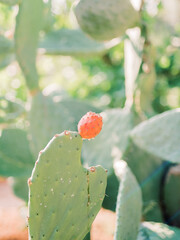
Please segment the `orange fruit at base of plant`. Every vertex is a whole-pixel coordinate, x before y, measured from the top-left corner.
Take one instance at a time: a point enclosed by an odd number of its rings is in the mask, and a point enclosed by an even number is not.
[[[93,138],[99,134],[102,128],[103,122],[102,117],[100,115],[93,112],[89,112],[81,118],[78,124],[78,131],[82,138],[86,139],[90,139]]]

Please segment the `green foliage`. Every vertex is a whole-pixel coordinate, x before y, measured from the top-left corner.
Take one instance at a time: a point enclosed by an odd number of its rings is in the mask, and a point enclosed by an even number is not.
[[[93,40],[88,37],[79,29],[72,30],[70,29],[61,29],[61,30],[50,32],[44,36],[44,37],[40,43],[40,48],[44,49],[46,54],[54,55],[81,56],[86,56],[101,55],[108,51],[108,49],[116,45],[120,42],[120,39],[116,41],[112,41],[105,43],[100,43]]]
[[[178,130],[180,125],[180,109],[175,109],[156,116],[142,123],[135,128],[131,133],[131,137],[134,143],[141,148],[150,153],[163,159],[179,163],[180,159],[180,147],[179,149],[180,141],[180,135]]]
[[[179,240],[180,236],[180,230],[177,228],[173,227],[169,227],[168,225],[160,223],[147,222],[143,222],[141,226],[140,231],[138,236],[138,240]]]
[[[127,163],[122,160],[115,162],[115,170],[116,174],[121,181],[117,200],[116,212],[117,216],[116,229],[114,237],[114,240],[136,240],[137,238],[139,226],[141,218],[142,202],[141,190],[138,184],[136,179],[131,171],[127,165]]]
[[[101,0],[99,1],[93,0],[89,2],[88,0],[80,0],[74,8],[75,14],[78,22],[82,30],[88,34],[93,38],[102,41],[109,40],[124,35],[127,29],[135,26],[139,20],[139,16],[138,12],[134,9],[129,0],[128,1],[120,0],[113,0],[109,2],[108,0]]]
[[[1,166],[0,171],[0,175],[6,177],[11,176],[18,177],[22,176],[26,176],[31,173],[32,168],[34,163],[34,160],[30,151],[29,147],[29,143],[27,139],[27,135],[25,131],[18,129],[6,129],[2,131],[2,134],[0,138],[0,164]]]
[[[26,79],[27,85],[28,86],[30,90],[36,90],[39,88],[38,85],[38,76],[36,68],[36,50],[38,45],[39,33],[40,30],[42,26],[43,10],[43,1],[41,0],[23,0],[19,7],[19,10],[16,21],[15,40],[15,48],[17,59],[21,67]]]
[[[65,132],[54,137],[40,154],[36,165],[32,173],[31,179],[29,182],[30,191],[29,210],[29,239],[79,239],[83,239],[89,231],[92,223],[101,206],[105,194],[106,182],[106,171],[100,166],[90,168],[89,170],[82,167],[80,158],[82,143],[82,139],[77,132]]]

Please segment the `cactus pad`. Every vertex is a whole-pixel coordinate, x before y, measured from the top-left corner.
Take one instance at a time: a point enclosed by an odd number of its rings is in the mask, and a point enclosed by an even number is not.
[[[62,95],[53,96],[53,95],[49,96],[45,96],[40,93],[33,97],[31,109],[29,116],[30,122],[30,130],[29,134],[31,135],[32,139],[31,145],[33,153],[34,153],[36,157],[39,151],[40,150],[45,147],[47,143],[58,131],[61,132],[65,129],[77,130],[77,125],[80,118],[82,116],[88,111],[92,111],[99,112],[99,109],[96,108],[85,102],[80,101],[73,99],[65,98],[67,99],[61,99]]]
[[[111,41],[104,43],[99,43],[85,35],[80,29],[63,29],[56,31],[47,33],[41,40],[39,46],[41,48],[44,50],[45,54],[57,55],[78,56],[84,57],[89,56],[100,55],[105,54],[108,50],[121,42],[121,39],[117,39],[116,41]]]
[[[30,191],[29,196],[29,240],[39,239],[48,240],[64,239],[69,240],[73,239],[80,240],[84,238],[89,231],[92,223],[101,206],[105,193],[106,184],[107,178],[105,170],[99,166],[86,169],[81,166],[81,159],[80,161],[82,143],[82,139],[77,132],[73,132],[65,131],[64,133],[58,134],[51,140],[44,150],[40,152],[38,160],[34,168],[29,184]]]
[[[139,226],[141,220],[142,200],[141,190],[136,179],[125,161],[121,160],[115,163],[115,170],[116,174],[121,181],[119,189],[119,192],[117,201],[116,212],[117,216],[116,229],[114,240],[136,240],[137,238]]]
[[[138,12],[134,9],[129,0],[110,0],[112,1],[106,0],[81,0],[77,2],[77,3],[74,9],[77,20],[79,24],[83,31],[84,31],[88,34],[93,38],[101,41],[110,40],[116,37],[121,36],[125,34],[126,29],[130,28],[136,25],[139,20],[139,16]]]
[[[137,147],[132,141],[129,141],[128,147],[123,156],[123,158],[127,163],[131,170],[135,176],[138,182],[141,187],[143,198],[143,218],[147,221],[162,221],[162,215],[160,207],[159,197],[161,186],[161,181],[163,174],[164,170],[166,169],[167,165],[166,163],[163,163],[161,159],[150,154]]]
[[[34,160],[30,150],[26,132],[20,129],[4,129],[0,138],[0,175],[3,176],[11,176],[18,177],[30,175],[32,169],[34,164]]]
[[[41,0],[23,0],[19,6],[19,10],[16,21],[15,38],[15,44],[16,56],[20,66],[25,76],[27,84],[27,85],[31,91],[32,90],[38,89],[38,76],[36,68],[36,50],[38,46],[38,44],[39,32],[42,26],[43,10],[43,1]]]
[[[180,108],[176,109],[165,112],[154,117],[140,124],[136,127],[135,127],[131,133],[131,137],[134,143],[141,148],[150,153],[163,159],[168,161],[180,163],[180,133],[179,135],[180,127]]]
[[[167,225],[162,223],[148,222],[143,222],[141,226],[137,240],[179,240],[180,238],[180,229],[175,227],[171,227]]]

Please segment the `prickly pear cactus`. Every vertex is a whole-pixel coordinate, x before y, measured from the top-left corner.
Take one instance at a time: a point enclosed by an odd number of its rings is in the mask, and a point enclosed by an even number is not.
[[[31,144],[31,149],[36,157],[40,149],[44,148],[49,140],[59,131],[61,132],[66,129],[76,130],[79,119],[79,116],[83,116],[87,111],[92,111],[99,112],[99,109],[90,105],[88,103],[69,98],[63,99],[62,95],[50,96],[46,96],[40,93],[33,97],[32,102],[31,110],[29,115],[30,125],[29,134],[32,139]]]
[[[129,141],[129,143],[128,147],[123,156],[123,158],[127,163],[131,170],[135,176],[140,186],[142,191],[143,201],[143,218],[148,221],[163,221],[161,210],[160,208],[159,195],[161,187],[161,180],[163,176],[163,173],[167,166],[168,166],[167,163],[163,163],[161,159],[150,154],[137,147],[132,141]]]
[[[116,213],[117,214],[116,229],[114,237],[114,240],[136,240],[137,238],[139,226],[141,218],[142,202],[142,196],[140,187],[136,179],[125,161],[121,160],[117,160],[115,164],[115,171],[117,175],[117,176],[121,181],[117,200]],[[128,227],[131,226],[130,228]]]
[[[170,168],[165,178],[164,187],[164,205],[166,213],[166,220],[168,224],[175,226],[180,227],[180,217],[179,213],[180,207],[180,192],[176,189],[180,189],[180,165],[178,165]]]
[[[133,115],[129,110],[125,109],[115,108],[117,109],[113,109],[107,110],[101,113],[101,115],[103,118],[103,129],[97,137],[89,142],[85,142],[83,152],[83,158],[86,163],[91,165],[97,164],[97,162],[105,167],[108,171],[108,175],[111,175],[113,171],[113,158],[117,157],[121,158],[128,145],[128,135],[130,131],[134,125],[134,119]]]
[[[103,168],[99,166],[86,169],[81,166],[81,159],[80,161],[82,143],[82,139],[78,133],[65,131],[64,133],[58,134],[53,138],[42,152],[40,152],[39,157],[33,170],[31,178],[29,180],[29,186],[30,190],[29,195],[29,240],[39,239],[48,240],[64,239],[69,240],[73,239],[80,240],[84,238],[89,231],[92,223],[101,206],[105,193],[106,183],[107,179],[106,172]]]
[[[139,15],[132,5],[130,0],[110,0],[112,1],[106,0],[81,0],[77,2],[74,8],[75,14],[78,22],[83,31],[93,38],[102,41],[108,40],[124,35],[126,30],[127,29],[135,26],[139,20]]]
[[[165,224],[152,222],[143,222],[140,228],[139,234],[137,240],[179,240],[180,238],[180,229],[175,227],[171,227]]]
[[[43,48],[46,54],[57,55],[63,55],[81,57],[87,57],[92,56],[101,55],[105,54],[108,50],[109,49],[116,45],[120,43],[121,39],[117,39],[117,41],[109,41],[105,43],[101,43],[89,38],[82,30],[78,29],[66,29],[64,28],[57,31],[50,32],[43,36],[40,43],[40,48]]]
[[[0,35],[0,54],[6,54],[13,51],[13,42],[7,38],[2,35]]]
[[[159,157],[165,160],[177,163],[180,163],[180,136],[179,132],[180,128],[180,107],[163,113],[153,117],[143,122],[134,128],[131,132],[130,136],[134,143],[142,149],[149,153]]]
[[[41,0],[22,0],[22,1],[19,7],[19,11],[16,19],[15,40],[15,50],[17,59],[22,70],[25,76],[27,85],[30,90],[33,91],[37,90],[39,88],[38,83],[38,75],[36,67],[36,52],[38,45],[39,32],[42,26],[43,12],[43,1]]]

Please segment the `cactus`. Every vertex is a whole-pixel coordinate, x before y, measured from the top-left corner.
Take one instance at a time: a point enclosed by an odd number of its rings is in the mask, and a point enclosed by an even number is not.
[[[61,96],[45,96],[41,93],[40,93],[33,97],[32,102],[31,110],[29,114],[30,126],[29,133],[32,139],[31,144],[31,149],[36,157],[39,151],[39,150],[45,147],[50,138],[52,138],[56,133],[58,131],[62,132],[65,129],[77,130],[77,126],[80,116],[84,115],[88,111],[92,111],[99,112],[99,109],[90,105],[85,102],[83,102],[73,99],[68,98],[64,99],[61,99]]]
[[[25,201],[26,204],[28,201],[28,188],[27,181],[30,175],[26,174],[28,175],[25,177],[14,177],[11,183],[11,186],[15,195]],[[33,168],[29,169],[32,170],[32,169]]]
[[[142,204],[142,199],[141,190],[138,184],[136,179],[125,161],[121,160],[117,160],[114,165],[116,174],[121,181],[117,200],[116,212],[117,216],[116,229],[114,237],[114,240],[136,240],[137,238],[139,226],[141,218]]]
[[[29,239],[42,239],[46,240],[57,239],[74,239],[79,240],[84,238],[89,231],[92,223],[101,206],[105,194],[106,182],[106,178],[107,178],[105,170],[99,166],[88,169],[83,168],[81,165],[80,154],[81,156],[82,139],[77,132],[73,132],[65,131],[64,133],[56,134],[46,147],[46,148],[39,153],[39,157],[33,170],[32,175],[28,182],[30,190],[29,195]]]
[[[13,50],[13,42],[4,36],[2,35],[0,35],[0,54],[4,54],[11,53]]]
[[[39,47],[43,49],[44,49],[45,54],[52,55],[56,55],[79,56],[87,57],[97,55],[101,55],[105,54],[108,50],[109,49],[116,45],[120,43],[122,41],[118,38],[117,41],[111,41],[104,43],[100,43],[93,40],[88,37],[79,29],[64,29],[66,28],[56,31],[50,32],[45,35],[42,39],[40,39]]]
[[[114,211],[115,211],[116,207],[117,195],[118,195],[119,183],[119,179],[118,181],[117,177],[113,171],[111,174],[108,174],[107,182],[106,193],[102,206],[103,208],[108,209]]]
[[[103,131],[94,139],[89,142],[85,142],[84,147],[82,154],[85,162],[90,165],[99,164],[103,165],[108,171],[108,175],[112,175],[110,174],[113,173],[113,157],[117,157],[121,158],[128,144],[128,136],[129,132],[133,127],[134,123],[134,119],[133,114],[129,110],[117,108],[117,109],[106,110],[100,114],[103,118]]]
[[[84,31],[93,38],[101,41],[110,40],[117,37],[124,35],[126,30],[135,26],[139,21],[139,15],[132,5],[130,0],[110,0],[112,1],[106,0],[90,0],[92,1],[84,0],[78,1],[74,8],[75,14],[78,22],[82,30]]]
[[[141,225],[139,233],[137,240],[179,240],[180,238],[180,229],[179,229],[175,227],[169,227],[168,225],[161,223],[147,222],[143,222]]]
[[[9,123],[14,122],[18,119],[16,118],[19,117],[25,112],[25,110],[21,103],[15,101],[11,101],[5,97],[0,97],[0,124],[5,124]]]
[[[27,135],[25,131],[18,129],[4,129],[0,138],[0,175],[3,176],[25,177],[29,175],[30,175],[32,168],[34,164],[34,159],[29,148],[29,143],[27,139]]]
[[[134,143],[142,149],[162,159],[173,162],[178,163],[180,162],[180,136],[179,132],[180,126],[180,107],[179,109],[175,109],[170,111],[167,111],[152,118],[140,124],[136,127],[135,127],[131,133],[131,137]]]
[[[38,80],[38,76],[36,68],[36,50],[38,45],[39,33],[40,30],[42,26],[43,10],[43,1],[41,0],[22,0],[22,1],[19,7],[19,10],[16,21],[15,38],[15,48],[17,59],[25,76],[27,85],[28,87],[31,91],[35,91],[39,89]]]
[[[129,143],[128,147],[123,156],[123,158],[127,163],[137,180],[140,185],[142,191],[143,201],[143,216],[145,220],[152,221],[163,221],[163,218],[160,206],[160,198],[161,180],[163,176],[163,173],[167,166],[167,163],[163,163],[163,161],[159,158],[152,155],[146,152],[139,148],[130,140]]]
[[[180,227],[180,192],[176,190],[180,189],[180,165],[176,166],[174,166],[170,168],[166,176],[164,183],[164,194],[163,198],[166,217],[165,221],[169,224],[173,225],[174,226]]]

